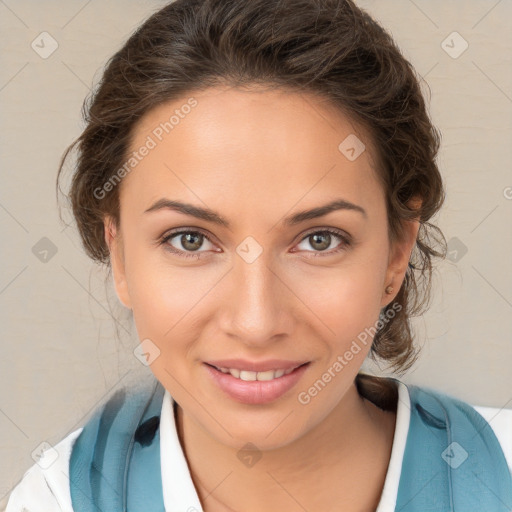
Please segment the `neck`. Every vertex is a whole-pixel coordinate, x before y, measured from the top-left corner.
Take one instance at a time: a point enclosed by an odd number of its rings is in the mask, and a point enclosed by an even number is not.
[[[237,457],[238,449],[222,444],[205,432],[178,407],[177,412],[177,424],[178,434],[187,459],[190,471],[205,512],[239,510],[242,503],[244,512],[265,510],[269,512],[287,510],[339,510],[342,503],[344,510],[374,510],[379,501],[386,474],[392,447],[396,416],[393,411],[387,412],[360,396],[354,383],[338,404],[325,419],[303,436],[285,446],[264,452],[262,457],[254,466],[244,467]]]

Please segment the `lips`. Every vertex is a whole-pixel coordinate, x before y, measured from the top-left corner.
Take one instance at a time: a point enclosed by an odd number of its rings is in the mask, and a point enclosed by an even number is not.
[[[211,361],[203,364],[209,376],[218,387],[233,400],[247,404],[265,404],[275,401],[289,391],[295,386],[309,366],[309,361],[298,361],[270,360],[259,362],[253,362],[237,359]],[[272,372],[272,378],[268,378]],[[239,377],[235,375],[240,372]]]

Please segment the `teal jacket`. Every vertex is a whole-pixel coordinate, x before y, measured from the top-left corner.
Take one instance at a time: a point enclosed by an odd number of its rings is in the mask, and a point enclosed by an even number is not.
[[[400,478],[395,512],[512,512],[512,478],[503,451],[492,429],[483,417],[467,403],[430,389],[408,385],[411,402],[411,417]],[[82,512],[106,511],[111,512],[164,512],[160,457],[159,419],[165,388],[156,380],[154,385],[134,392],[124,389],[117,391],[110,399],[86,424],[73,446],[70,461],[70,487],[73,509]]]

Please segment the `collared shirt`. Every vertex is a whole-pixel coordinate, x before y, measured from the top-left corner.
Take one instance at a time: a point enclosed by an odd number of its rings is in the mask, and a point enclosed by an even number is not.
[[[42,456],[26,473],[10,495],[5,512],[73,512],[70,495],[69,476],[69,461],[73,445],[83,428],[79,428],[70,434]],[[193,483],[183,450],[178,437],[174,414],[174,400],[166,389],[163,400],[160,421],[160,446],[163,499],[166,512],[203,512],[201,504]],[[399,380],[396,423],[390,460],[380,501],[375,512],[394,512],[410,419],[410,399],[407,386]],[[503,450],[509,467],[512,473],[512,409],[500,409],[491,407],[473,406],[486,420],[492,428]],[[5,510],[0,503],[0,512]]]

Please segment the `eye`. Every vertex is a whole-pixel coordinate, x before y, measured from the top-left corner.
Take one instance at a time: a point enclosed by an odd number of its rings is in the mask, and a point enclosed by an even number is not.
[[[160,242],[164,247],[167,250],[181,257],[191,257],[197,259],[201,257],[201,253],[212,250],[213,244],[207,235],[198,230],[187,230],[181,229],[178,231],[170,232],[163,236]],[[198,250],[203,247],[205,240],[211,247],[206,247],[206,250]]]
[[[178,230],[169,232],[162,237],[159,243],[164,246],[164,249],[180,257],[200,259],[202,253],[208,252],[214,249],[214,244],[206,234],[199,230],[185,229],[181,228]],[[300,250],[311,253],[314,257],[321,256],[327,256],[338,253],[348,248],[352,243],[350,235],[340,230],[332,228],[311,231],[304,236],[301,241],[296,247]],[[310,250],[306,247],[300,247],[301,244],[307,244],[314,249]],[[339,240],[338,245],[334,245],[337,238]],[[203,247],[206,241],[207,247]]]
[[[338,253],[348,248],[351,244],[351,239],[349,235],[343,231],[332,228],[327,229],[311,231],[307,234],[304,237],[297,246],[300,250],[304,250],[307,252],[312,252],[314,256],[326,256]],[[313,248],[313,252],[306,247],[300,247],[300,244],[307,244]],[[335,244],[336,238],[342,243]]]

